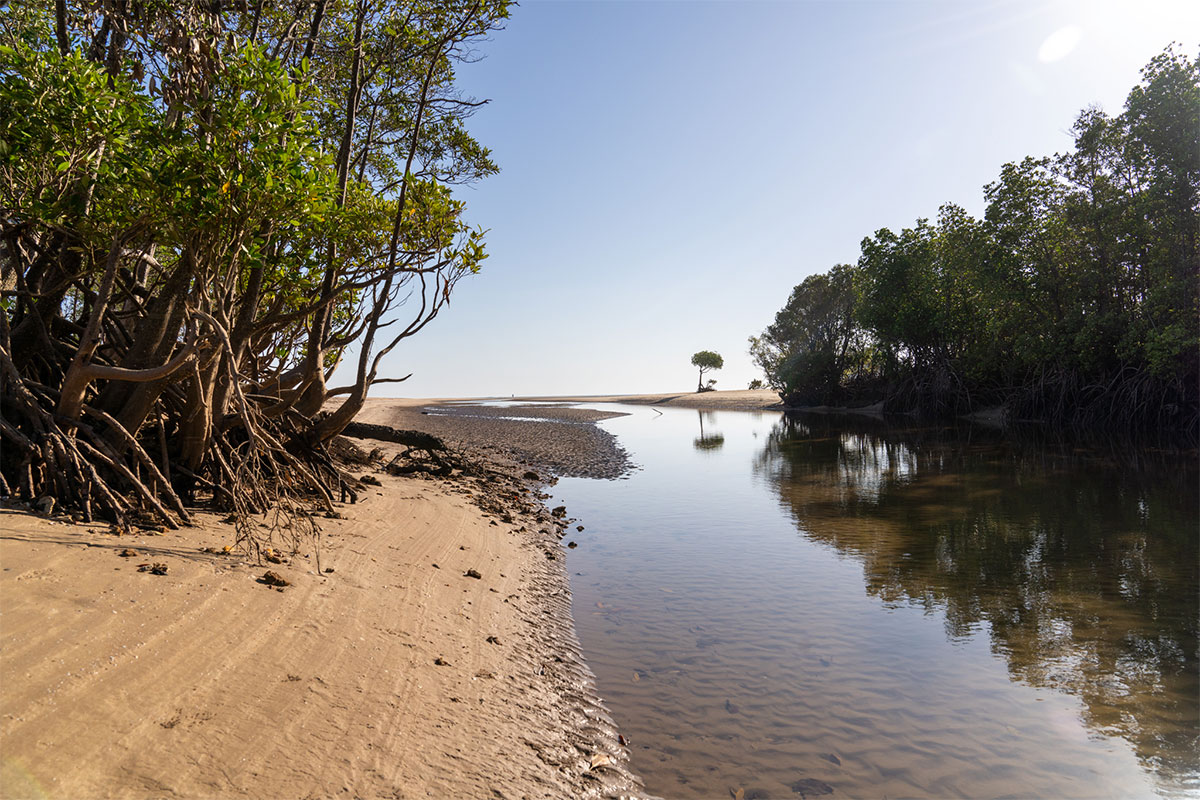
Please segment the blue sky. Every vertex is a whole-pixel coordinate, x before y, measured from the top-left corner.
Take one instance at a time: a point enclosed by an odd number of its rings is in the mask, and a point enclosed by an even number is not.
[[[462,192],[471,223],[490,229],[483,272],[460,283],[448,309],[418,336],[404,342],[383,361],[382,376],[415,374],[407,383],[379,386],[373,396],[456,397],[533,394],[672,392],[695,389],[691,353],[708,348],[725,356],[717,388],[743,388],[758,374],[747,355],[747,337],[761,332],[803,277],[858,258],[860,240],[883,227],[906,227],[950,201],[980,215],[983,189],[1004,162],[1065,151],[1071,146],[1070,128],[1079,111],[1092,103],[1117,114],[1141,67],[1173,40],[1192,58],[1200,45],[1200,2],[1021,2],[916,0],[820,2],[670,2],[526,0],[460,76],[467,93],[490,101],[471,122],[472,133],[493,151],[502,173]]]

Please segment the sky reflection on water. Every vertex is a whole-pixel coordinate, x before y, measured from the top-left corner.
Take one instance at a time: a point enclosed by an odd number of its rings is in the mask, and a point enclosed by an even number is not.
[[[1130,797],[1197,791],[1197,502],[1194,464],[1134,468],[1002,441],[984,430],[903,429],[873,421],[747,413],[625,407],[632,415],[605,422],[643,468],[625,482],[563,480],[555,493],[586,526],[569,558],[580,638],[611,709],[632,743],[634,763],[652,791],[671,797],[715,797],[740,788],[781,798],[832,789],[836,796]]]

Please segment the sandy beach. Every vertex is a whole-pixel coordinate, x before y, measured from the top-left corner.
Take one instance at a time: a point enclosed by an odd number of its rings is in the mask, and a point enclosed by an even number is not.
[[[544,396],[514,398],[525,401],[577,403],[594,403],[598,402],[679,407],[706,410],[783,410],[783,405],[777,392],[770,389],[756,390],[727,390],[719,391],[652,394],[610,395],[578,395],[554,397]]]
[[[422,401],[373,400],[360,420],[434,432],[485,469],[444,479],[386,474],[377,462],[354,469],[376,480],[355,504],[338,505],[339,519],[322,519],[322,547],[281,554],[280,564],[260,564],[223,548],[233,543],[233,527],[203,512],[194,528],[115,535],[106,527],[0,508],[0,754],[3,798],[194,797],[314,798],[323,797],[641,797],[641,782],[626,769],[627,749],[599,700],[575,638],[560,540],[570,515],[553,516],[539,501],[539,490],[553,474],[620,475],[628,466],[623,452],[587,411],[542,409],[539,419],[502,418]],[[260,582],[268,568],[290,583],[281,589]],[[370,440],[356,440],[365,451],[378,446],[388,458],[398,447]]]

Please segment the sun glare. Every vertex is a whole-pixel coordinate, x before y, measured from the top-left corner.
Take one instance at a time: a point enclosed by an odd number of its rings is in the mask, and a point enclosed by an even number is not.
[[[1078,45],[1082,37],[1082,32],[1080,28],[1074,25],[1069,25],[1057,30],[1045,39],[1038,50],[1038,59],[1043,63],[1050,63],[1058,61],[1069,55]]]

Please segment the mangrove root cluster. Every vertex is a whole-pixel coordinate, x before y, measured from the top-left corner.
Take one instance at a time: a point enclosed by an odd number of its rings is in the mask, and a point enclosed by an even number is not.
[[[485,257],[482,231],[470,228],[450,188],[496,172],[488,151],[466,133],[465,122],[480,104],[455,89],[455,64],[472,57],[471,44],[500,26],[508,11],[503,0],[440,4],[303,0],[291,4],[10,2],[0,39],[0,348],[0,496],[89,519],[104,518],[123,526],[147,519],[171,528],[187,523],[197,502],[230,512],[241,544],[253,551],[280,539],[293,544],[319,534],[314,518],[355,493],[327,449],[360,410],[371,386],[382,381],[381,359],[439,315],[459,279],[476,271]],[[425,441],[415,454],[439,471],[446,464],[442,450]]]

